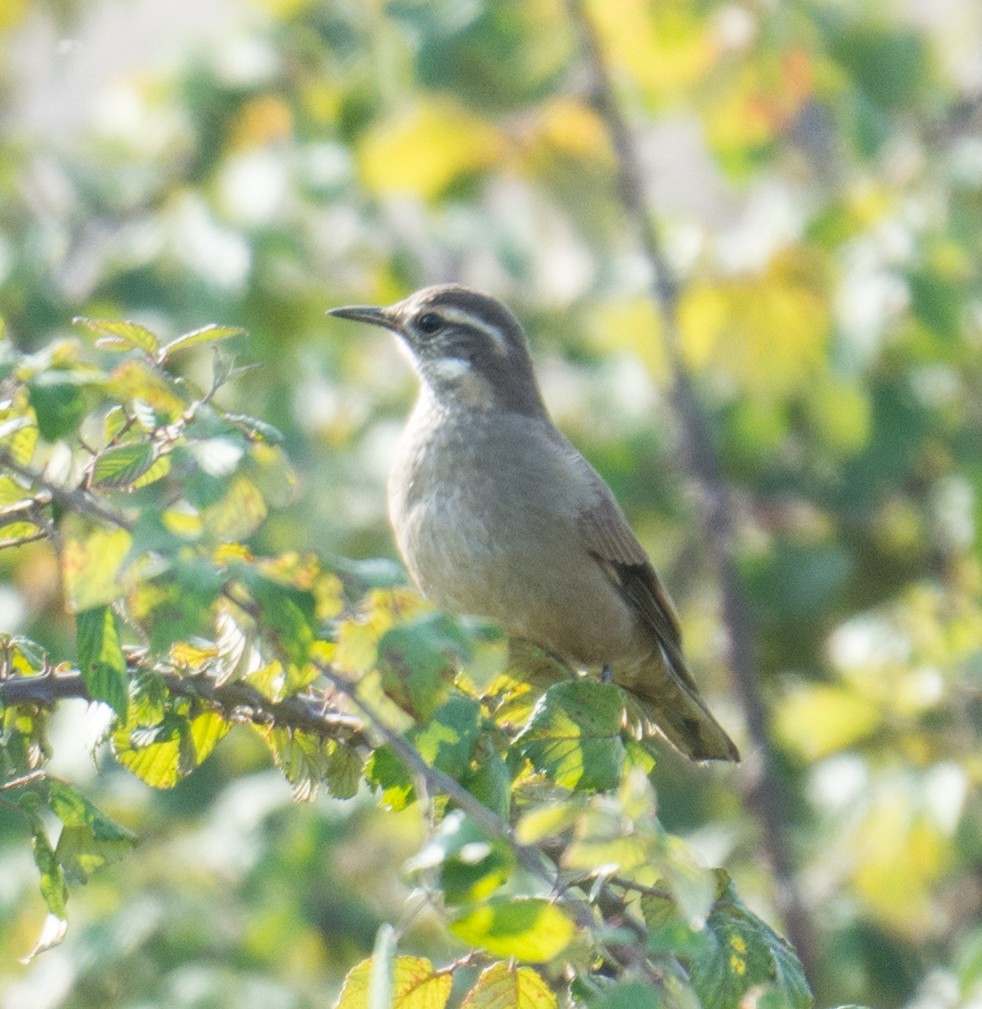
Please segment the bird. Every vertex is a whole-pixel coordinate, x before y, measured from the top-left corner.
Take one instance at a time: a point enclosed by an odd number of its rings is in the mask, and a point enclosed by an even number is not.
[[[605,480],[552,422],[536,379],[528,340],[518,318],[500,301],[459,284],[442,284],[421,289],[390,306],[351,305],[330,309],[328,315],[390,329],[408,354],[419,379],[419,395],[403,432],[388,479],[388,512],[398,548],[416,588],[443,611],[493,620],[511,638],[530,642],[574,668],[610,679],[633,695],[642,711],[644,736],[660,735],[691,760],[739,761],[738,749],[703,701],[684,655],[679,617],[665,587]]]

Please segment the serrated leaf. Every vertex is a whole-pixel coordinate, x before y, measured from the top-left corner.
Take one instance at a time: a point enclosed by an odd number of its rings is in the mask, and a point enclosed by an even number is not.
[[[767,994],[774,997],[781,1009],[811,1009],[813,997],[796,954],[789,944],[741,903],[731,885],[714,908],[706,923],[706,942],[701,953],[693,957],[690,966],[691,982],[705,1009],[729,1009],[740,1004],[749,989],[764,985],[770,989]]]
[[[131,486],[153,466],[155,459],[155,450],[152,444],[142,442],[123,445],[106,450],[97,457],[91,478],[94,485],[110,488],[118,488]]]
[[[468,771],[470,755],[479,734],[480,707],[476,701],[460,694],[453,694],[432,716],[426,724],[412,732],[413,743],[425,760],[457,779]]]
[[[519,748],[533,766],[558,784],[568,788],[593,791],[615,788],[619,784],[626,751],[620,736],[623,703],[619,688],[586,679],[578,679],[559,683],[549,688],[536,705],[526,727],[515,740]]]
[[[207,343],[213,343],[248,333],[246,329],[239,327],[210,324],[193,331],[188,332],[177,337],[165,345],[161,355],[165,359],[175,352]]]
[[[155,334],[141,325],[130,321],[93,319],[86,317],[78,316],[73,319],[74,323],[81,325],[104,338],[95,341],[97,346],[107,349],[126,350],[136,348],[152,354],[158,350],[159,342]]]
[[[437,973],[431,961],[422,957],[398,956],[392,964],[392,994],[391,1009],[444,1009],[449,998],[452,985],[452,977],[448,972]],[[369,957],[350,969],[333,1009],[369,1009],[369,994],[374,960]]]
[[[76,640],[79,669],[91,699],[106,701],[121,718],[126,719],[128,701],[128,682],[125,659],[122,651],[117,617],[108,605],[82,611],[76,614]]]
[[[326,776],[329,758],[329,741],[309,732],[278,727],[259,731],[269,747],[275,763],[293,787],[294,797],[301,801],[312,801],[316,796],[320,785]]]
[[[460,915],[450,923],[450,930],[465,943],[485,950],[495,956],[510,957],[529,963],[545,963],[557,957],[567,946],[575,934],[575,924],[555,905],[541,898],[496,897],[475,908]]]
[[[329,754],[324,770],[328,793],[335,798],[343,799],[352,798],[358,791],[365,768],[365,761],[354,748],[335,743]]]
[[[464,1000],[461,1009],[558,1009],[559,1005],[555,995],[541,976],[532,968],[515,966],[503,963],[497,963],[483,971],[476,983]]]
[[[179,716],[173,716],[168,727],[167,720],[160,726],[162,738],[140,745],[140,727],[130,724],[116,731],[112,738],[114,756],[121,764],[151,787],[166,789],[171,788],[203,762],[229,730],[231,724],[216,712],[205,712],[189,721]]]
[[[169,422],[180,416],[189,404],[188,395],[183,386],[161,372],[145,359],[129,358],[120,363],[111,373],[107,386],[108,392],[127,403],[143,427],[152,429],[156,424],[156,418],[139,416],[141,404],[149,407]]]
[[[148,469],[136,480],[130,485],[130,489],[136,490],[149,485],[163,478],[169,474],[171,469],[172,461],[170,453],[158,457]]]
[[[308,660],[316,632],[315,601],[312,593],[291,588],[265,578],[251,577],[247,583],[250,591],[260,608],[263,629],[285,660],[296,667],[302,667]]]
[[[135,834],[110,819],[72,786],[56,779],[49,784],[49,806],[63,824],[55,854],[68,879],[73,882],[85,883],[93,871],[122,857],[138,841]]]
[[[93,527],[76,516],[68,516],[63,525],[62,574],[68,608],[75,613],[114,601],[122,594],[122,589],[116,579],[120,567],[132,544],[132,536],[127,530]]]

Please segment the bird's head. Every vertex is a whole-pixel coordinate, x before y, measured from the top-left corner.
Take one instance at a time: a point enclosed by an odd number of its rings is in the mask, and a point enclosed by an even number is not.
[[[348,306],[328,310],[331,315],[393,330],[409,353],[420,378],[442,402],[474,409],[491,409],[535,415],[545,413],[541,396],[534,376],[527,340],[521,325],[508,308],[494,299],[459,285],[443,285],[424,288],[388,307]]]

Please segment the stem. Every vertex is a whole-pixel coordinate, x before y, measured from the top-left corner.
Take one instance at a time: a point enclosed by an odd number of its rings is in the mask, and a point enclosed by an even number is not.
[[[808,974],[813,975],[815,963],[811,921],[797,886],[784,821],[788,804],[783,783],[777,772],[766,707],[757,680],[757,642],[749,600],[734,558],[735,506],[712,441],[709,419],[697,396],[690,375],[681,358],[678,321],[680,285],[664,254],[643,184],[643,176],[634,139],[621,110],[595,28],[581,0],[566,0],[568,15],[577,32],[591,79],[591,99],[606,128],[616,159],[618,188],[626,217],[636,225],[640,241],[652,274],[652,294],[666,337],[671,379],[671,403],[677,419],[685,469],[700,492],[706,547],[720,585],[723,622],[728,640],[728,663],[755,753],[759,755],[760,769],[749,789],[748,799],[762,831],[766,852],[775,878],[777,903],[785,922],[786,931]]]

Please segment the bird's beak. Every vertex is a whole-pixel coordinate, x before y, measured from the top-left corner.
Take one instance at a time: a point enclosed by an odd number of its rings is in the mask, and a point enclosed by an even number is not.
[[[327,310],[327,314],[339,318],[362,322],[381,327],[397,332],[400,328],[398,321],[387,308],[372,306],[345,306]]]

